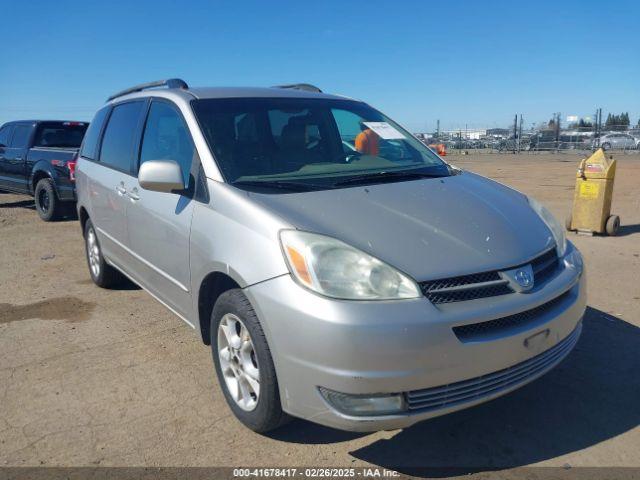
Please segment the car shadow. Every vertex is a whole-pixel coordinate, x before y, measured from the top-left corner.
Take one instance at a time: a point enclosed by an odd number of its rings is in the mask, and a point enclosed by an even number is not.
[[[349,453],[354,457],[379,466],[416,476],[442,477],[524,466],[584,449],[624,433],[636,427],[640,422],[640,328],[594,308],[587,308],[582,336],[574,351],[555,369],[540,379],[508,395],[479,406],[423,422],[400,432],[391,438],[380,440]]]
[[[294,419],[289,423],[273,431],[264,434],[272,439],[288,443],[305,444],[326,444],[344,442],[368,435],[367,433],[350,432],[338,430],[299,419]]]
[[[7,208],[23,208],[31,210],[35,210],[35,204],[33,199],[28,200],[23,200],[11,202],[4,203],[0,203],[0,208],[4,209]]]
[[[626,236],[638,233],[640,233],[640,224],[633,224],[631,225],[622,225],[620,226],[616,235],[619,236]]]

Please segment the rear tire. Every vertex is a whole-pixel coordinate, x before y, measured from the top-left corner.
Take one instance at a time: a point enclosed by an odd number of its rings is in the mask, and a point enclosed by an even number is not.
[[[618,215],[610,215],[606,222],[605,228],[606,232],[609,236],[613,236],[617,235],[619,229],[620,223],[620,219]]]
[[[248,299],[240,289],[232,289],[222,294],[215,303],[211,318],[211,348],[217,377],[227,403],[238,420],[251,430],[260,433],[271,431],[285,424],[290,418],[282,409],[275,369],[267,341],[258,319]],[[241,357],[245,351],[250,351],[248,366],[244,366],[245,362]],[[246,380],[246,376],[250,376],[253,384],[257,383],[258,395],[254,394],[257,389]],[[230,349],[228,345],[234,344],[229,335],[238,342],[236,347]]]
[[[96,285],[102,288],[111,288],[123,282],[125,278],[119,271],[108,265],[104,259],[95,229],[90,219],[86,221],[84,232],[85,244],[85,251],[90,274],[93,281]]]
[[[44,178],[39,180],[34,191],[34,197],[36,210],[41,219],[46,222],[53,221],[60,219],[63,213],[63,206],[56,194],[53,181],[49,178]]]

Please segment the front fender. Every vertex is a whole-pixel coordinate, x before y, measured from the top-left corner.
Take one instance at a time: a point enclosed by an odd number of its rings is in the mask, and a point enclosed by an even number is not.
[[[193,302],[194,320],[198,320],[199,291],[203,280],[211,273],[218,272],[223,273],[234,280],[239,286],[243,288],[289,273],[279,245],[278,232],[284,228],[292,227],[262,207],[250,201],[245,193],[216,181],[208,180],[210,199],[209,204],[197,204],[194,209],[192,220],[190,244],[191,291],[193,292]]]

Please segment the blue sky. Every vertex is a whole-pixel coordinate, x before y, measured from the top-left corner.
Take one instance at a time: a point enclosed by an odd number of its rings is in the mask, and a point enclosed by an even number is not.
[[[0,122],[22,118],[90,119],[109,94],[136,83],[176,76],[195,86],[232,85],[266,86],[290,82],[311,82],[324,90],[364,99],[414,131],[434,130],[438,118],[443,128],[507,126],[516,112],[524,115],[525,125],[548,120],[555,111],[567,115],[589,115],[599,106],[606,112],[629,111],[634,124],[640,114],[640,1],[579,1],[494,2],[486,1],[433,2],[427,1],[209,1],[23,1],[0,0],[3,16],[3,60],[0,64]]]

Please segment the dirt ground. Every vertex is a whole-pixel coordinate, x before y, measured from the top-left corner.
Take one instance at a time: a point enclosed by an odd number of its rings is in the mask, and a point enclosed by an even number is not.
[[[514,393],[478,407],[428,421],[408,429],[374,434],[351,434],[297,421],[266,437],[243,428],[231,414],[218,387],[208,347],[201,345],[197,333],[133,284],[115,292],[96,288],[89,279],[78,222],[68,221],[46,224],[39,220],[29,197],[0,193],[0,465],[115,466],[381,466],[409,472],[414,467],[440,468],[454,466],[476,472],[532,465],[565,466],[640,466],[640,155],[620,156],[613,207],[623,222],[619,237],[568,236],[583,252],[587,267],[589,303],[583,336],[574,352],[553,372]],[[570,212],[578,155],[510,155],[448,156],[454,164],[490,177],[537,197],[562,219]]]

